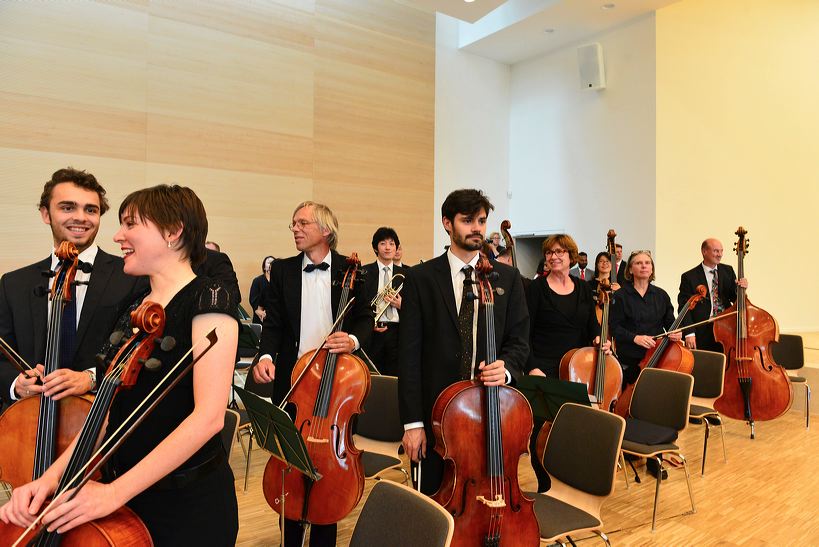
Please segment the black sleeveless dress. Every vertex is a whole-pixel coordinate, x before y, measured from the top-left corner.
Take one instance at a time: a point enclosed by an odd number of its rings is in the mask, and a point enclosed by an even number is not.
[[[234,545],[238,531],[238,512],[233,475],[225,456],[220,437],[217,433],[175,471],[128,502],[127,506],[136,512],[146,525],[157,547],[188,545],[221,547]],[[236,304],[222,283],[198,276],[177,293],[165,308],[166,320],[164,335],[176,339],[175,348],[164,352],[158,345],[151,356],[159,359],[163,365],[156,371],[142,370],[134,387],[119,392],[112,402],[106,436],[110,436],[135,408],[192,346],[191,327],[193,318],[198,314],[221,313],[236,317]],[[184,377],[148,417],[123,444],[107,465],[105,477],[110,480],[125,473],[140,461],[176,428],[194,410],[193,372]]]

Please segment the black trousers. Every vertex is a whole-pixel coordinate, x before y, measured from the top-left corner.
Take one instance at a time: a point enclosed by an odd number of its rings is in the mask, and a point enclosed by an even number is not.
[[[337,528],[337,524],[331,524],[329,525],[311,525],[310,530],[309,547],[334,547],[336,544]],[[305,530],[299,522],[293,520],[285,519],[285,547],[301,547]]]
[[[387,323],[387,330],[383,332],[373,332],[370,341],[370,348],[367,353],[383,375],[398,376],[398,366],[399,354],[398,345],[399,327],[400,323]]]

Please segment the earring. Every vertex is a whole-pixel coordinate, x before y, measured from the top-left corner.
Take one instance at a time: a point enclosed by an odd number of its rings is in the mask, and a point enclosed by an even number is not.
[[[167,243],[168,249],[172,249],[173,247],[173,245],[171,241],[169,239]]]

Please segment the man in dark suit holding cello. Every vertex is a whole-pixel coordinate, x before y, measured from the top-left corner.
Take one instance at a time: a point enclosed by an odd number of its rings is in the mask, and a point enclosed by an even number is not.
[[[323,204],[308,201],[297,206],[289,226],[299,255],[277,260],[271,266],[269,288],[264,299],[266,315],[263,325],[259,352],[261,356],[253,371],[253,379],[259,383],[273,383],[273,403],[279,404],[290,389],[291,374],[297,359],[307,352],[318,348],[334,323],[341,296],[341,286],[332,282],[347,269],[347,259],[335,251],[338,238],[338,222],[331,210]],[[373,325],[367,302],[359,296],[344,324],[347,331],[338,331],[328,337],[325,347],[332,353],[351,353],[366,342]],[[337,524],[311,526],[310,543],[311,547],[335,545]],[[297,521],[285,520],[285,545],[302,545],[303,529]]]
[[[678,312],[696,292],[697,285],[705,285],[708,289],[708,296],[688,313],[682,323],[683,327],[714,317],[732,305],[737,297],[737,285],[748,288],[748,279],[737,280],[732,266],[722,264],[723,247],[720,241],[710,237],[702,242],[701,249],[703,260],[699,265],[682,274],[678,298]],[[690,349],[696,349],[723,352],[722,346],[714,340],[713,324],[707,323],[685,332],[685,344]]]
[[[442,223],[450,238],[450,247],[444,254],[410,269],[403,289],[399,368],[399,399],[401,416],[405,429],[403,442],[405,450],[415,463],[422,459],[421,491],[432,495],[440,485],[443,469],[442,459],[434,450],[430,419],[435,400],[446,387],[462,379],[476,378],[486,385],[502,385],[521,374],[529,352],[528,343],[529,318],[522,284],[516,269],[493,261],[494,270],[499,275],[493,284],[497,290],[494,305],[497,353],[497,361],[484,363],[485,333],[478,329],[478,302],[463,295],[472,292],[470,279],[474,281],[474,270],[485,235],[487,217],[493,206],[482,192],[470,188],[453,191],[442,204]]]
[[[79,252],[79,261],[92,266],[85,271],[78,270],[74,290],[75,302],[66,306],[63,317],[59,368],[44,378],[42,386],[34,374],[21,374],[4,358],[0,360],[0,396],[9,402],[43,393],[57,400],[72,395],[80,395],[95,389],[97,381],[95,356],[106,342],[116,320],[126,308],[148,286],[143,279],[123,274],[123,259],[106,253],[94,244],[102,215],[109,209],[105,190],[92,174],[71,168],[57,170],[45,185],[40,199],[39,208],[43,222],[50,226],[55,249],[64,241],[73,242]],[[51,282],[43,273],[56,268],[58,260],[53,251],[50,256],[29,266],[7,273],[0,280],[0,336],[13,347],[18,354],[42,374],[48,333],[48,289]]]

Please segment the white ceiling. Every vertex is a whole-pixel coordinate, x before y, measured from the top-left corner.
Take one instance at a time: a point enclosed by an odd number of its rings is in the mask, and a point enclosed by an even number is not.
[[[462,50],[509,64],[515,63],[550,52],[587,39],[597,34],[653,12],[679,0],[476,0],[470,4],[463,0],[411,0],[416,4],[427,9],[433,9],[459,19],[459,45]],[[614,4],[609,10],[602,7],[607,4]]]

